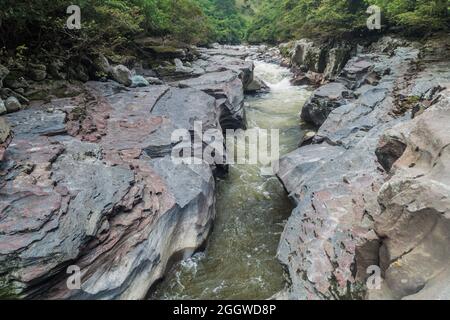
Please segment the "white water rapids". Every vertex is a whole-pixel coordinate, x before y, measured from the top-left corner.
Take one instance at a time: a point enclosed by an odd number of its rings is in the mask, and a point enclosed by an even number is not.
[[[292,210],[292,206],[281,184],[276,177],[265,177],[260,175],[260,168],[256,165],[233,165],[227,178],[218,182],[217,191],[217,215],[213,231],[207,244],[206,251],[198,254],[174,266],[152,296],[151,299],[266,299],[281,290],[285,284],[282,268],[276,258],[276,250],[285,222]],[[280,129],[280,153],[285,154],[297,148],[301,135],[298,113],[311,92],[304,88],[292,86],[289,81],[292,76],[288,69],[272,64],[256,61],[255,75],[267,83],[271,92],[245,98],[248,128]]]

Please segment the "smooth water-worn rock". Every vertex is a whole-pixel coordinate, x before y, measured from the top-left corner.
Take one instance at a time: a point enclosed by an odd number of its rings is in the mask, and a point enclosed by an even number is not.
[[[193,65],[200,67],[208,73],[211,72],[218,72],[227,70],[231,70],[237,72],[242,82],[244,87],[244,91],[247,90],[248,85],[252,83],[253,77],[254,65],[252,61],[246,61],[234,56],[230,55],[223,55],[217,54],[217,50],[213,49],[203,49],[201,59],[195,61]]]
[[[392,284],[394,296],[415,284],[417,289],[423,283],[418,271],[424,269],[419,262],[416,269],[407,266],[402,272],[411,271],[409,278],[402,277],[401,272],[395,274],[395,259],[408,251],[407,247],[392,254],[389,248],[397,245],[395,238],[409,234],[403,223],[415,228],[411,234],[421,229],[420,234],[430,234],[425,225],[420,222],[409,224],[407,220],[398,220],[399,228],[395,227],[392,220],[386,224],[386,236],[392,226],[392,241],[385,236],[380,237],[383,227],[376,227],[374,221],[384,216],[400,217],[405,210],[394,204],[400,201],[407,206],[407,198],[393,196],[398,192],[385,192],[390,189],[383,185],[389,177],[385,170],[391,168],[396,157],[402,154],[408,142],[399,138],[392,142],[386,140],[381,144],[383,133],[399,124],[408,122],[412,116],[412,109],[398,113],[398,97],[400,92],[409,90],[422,78],[422,73],[412,74],[413,67],[419,60],[419,50],[410,46],[394,48],[389,54],[376,50],[356,56],[349,61],[336,81],[318,90],[313,96],[322,98],[325,106],[341,99],[343,91],[349,92],[344,102],[329,109],[319,107],[325,118],[313,140],[313,144],[302,147],[281,159],[279,176],[297,205],[285,228],[280,244],[278,256],[289,272],[292,283],[283,296],[295,299],[323,299],[366,298],[367,288],[365,282],[368,276],[368,266],[378,266],[387,271],[387,282]],[[429,267],[437,260],[436,269],[430,268],[426,274],[435,275],[446,255],[444,250],[430,251],[432,258],[421,258]],[[433,241],[438,249],[448,244],[440,226]],[[405,192],[418,195],[414,190],[405,185]],[[416,191],[433,201],[431,193]],[[407,241],[411,246],[415,243],[412,238]],[[430,216],[432,220],[437,217],[437,213]],[[424,66],[424,70],[431,68],[429,64]],[[380,200],[386,207],[380,206]],[[408,280],[402,285],[402,279]],[[410,216],[405,211],[405,218]]]
[[[171,176],[165,180],[164,167],[155,166],[145,152],[151,137],[146,136],[143,127],[156,132],[163,118],[132,107],[138,104],[131,94],[128,104],[119,97],[109,96],[111,100],[120,99],[112,105],[101,99],[87,108],[81,127],[86,127],[90,118],[100,137],[95,143],[87,142],[66,135],[66,114],[57,108],[50,112],[40,108],[12,114],[8,119],[12,124],[16,135],[13,141],[14,146],[7,149],[2,167],[6,184],[2,187],[0,199],[3,217],[1,247],[2,295],[29,297],[36,296],[51,298],[143,298],[153,282],[162,276],[171,256],[185,250],[191,252],[201,245],[208,233],[214,214],[214,179],[209,165],[168,167]],[[82,269],[82,290],[68,290],[66,283],[66,267],[74,263]],[[183,176],[189,183],[190,194],[173,189]],[[180,100],[174,108],[192,107],[191,101]],[[86,129],[77,131],[77,137],[90,139]],[[214,111],[214,99],[199,91],[191,94],[203,94],[212,100],[211,107]],[[76,119],[71,115],[79,110],[68,108],[70,119]],[[155,96],[148,95],[147,103],[156,102]],[[171,113],[167,112],[163,115],[169,120]],[[168,89],[158,89],[161,95]],[[169,165],[173,162],[169,158],[165,160]],[[143,105],[149,110],[153,105]],[[177,124],[189,125],[189,121]],[[18,215],[23,209],[26,215]]]
[[[146,87],[150,85],[150,83],[144,77],[139,75],[136,75],[131,78],[132,82],[132,83],[131,87]]]
[[[174,59],[175,67],[176,67],[175,72],[183,73],[187,73],[188,74],[193,73],[194,69],[190,67],[185,66],[181,60],[179,59]]]
[[[221,111],[220,114],[220,122],[224,129],[239,128],[243,128],[246,126],[245,119],[245,114],[243,106],[244,99],[243,84],[239,77],[239,73],[231,70],[208,73],[200,77],[179,82],[179,87],[190,87],[203,91],[217,99],[217,103]]]
[[[381,239],[380,258],[380,265],[383,271],[385,283],[385,290],[389,293],[389,297],[404,298],[409,296],[413,299],[450,299],[449,287],[440,283],[449,283],[450,241],[450,184],[449,167],[450,153],[449,149],[450,139],[448,133],[450,129],[450,91],[446,90],[439,98],[439,102],[433,105],[422,114],[411,121],[397,126],[385,133],[384,140],[399,142],[405,146],[404,151],[392,167],[392,177],[381,189],[378,200],[383,209],[376,221],[376,230]]]
[[[126,67],[122,65],[117,65],[111,69],[111,75],[113,79],[119,83],[124,85],[127,86],[131,86],[132,84],[132,75],[130,70]]]
[[[17,98],[12,96],[7,99],[6,100],[4,104],[7,111],[8,112],[15,112],[21,109],[23,107]]]
[[[243,96],[242,71],[229,71],[229,76],[212,83],[207,81],[183,88],[155,85],[138,88],[127,88],[130,73],[128,69],[121,73],[123,85],[115,81],[101,82],[88,82],[75,97],[57,99],[6,115],[11,128],[0,118],[1,158],[0,215],[0,297],[13,298],[84,299],[143,299],[155,282],[163,277],[168,267],[175,261],[191,255],[204,243],[210,232],[215,215],[215,193],[214,164],[177,164],[169,157],[176,142],[171,140],[174,129],[185,129],[193,133],[195,121],[201,123],[203,130],[214,129],[221,133],[221,108],[226,102],[230,107],[240,108]],[[81,271],[81,288],[68,287],[67,281],[71,268]]]
[[[156,85],[162,85],[164,82],[161,80],[155,77],[147,77],[145,78],[149,84]]]
[[[4,101],[3,101],[0,96],[0,115],[5,114],[7,111]]]
[[[301,118],[307,122],[319,127],[324,123],[331,111],[347,103],[353,95],[352,92],[341,83],[334,82],[325,85],[316,90],[303,107],[301,113]]]
[[[335,81],[322,86],[315,91],[303,108],[301,114],[302,119],[316,126],[321,126],[329,116],[332,111],[340,107],[345,108],[354,112],[364,113],[365,107],[369,112],[386,97],[388,92],[393,90],[393,84],[402,75],[407,76],[409,71],[407,62],[418,58],[418,51],[399,47],[391,55],[370,53],[357,55],[348,62]],[[376,111],[377,114],[383,117],[387,114],[386,109]],[[348,105],[357,96],[356,105]],[[360,111],[352,110],[356,108]]]

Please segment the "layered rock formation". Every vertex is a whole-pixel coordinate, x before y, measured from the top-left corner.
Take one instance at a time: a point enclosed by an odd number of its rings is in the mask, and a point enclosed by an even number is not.
[[[242,104],[244,86],[253,76],[253,63],[205,50],[201,63],[205,70],[203,78],[191,80],[179,86],[159,85],[129,89],[115,82],[88,82],[83,89],[83,93],[73,98],[59,99],[6,115],[15,136],[7,148],[12,136],[1,118],[1,148],[2,159],[0,173],[0,297],[103,299],[143,299],[154,283],[163,276],[167,268],[176,260],[190,255],[204,243],[211,229],[215,214],[215,184],[212,166],[206,163],[194,165],[175,164],[169,156],[174,144],[171,137],[173,130],[181,128],[193,131],[194,122],[201,122],[204,130],[215,128],[220,130],[245,125]],[[73,270],[81,270],[81,288],[77,289],[66,284]],[[223,72],[208,74],[220,68]]]
[[[380,267],[387,289],[376,291],[378,296],[399,298],[415,294],[419,297],[438,297],[449,290],[439,285],[439,277],[445,277],[448,260],[448,199],[445,156],[449,123],[443,115],[449,103],[444,94],[437,98],[437,93],[449,84],[448,56],[439,54],[443,62],[436,72],[436,59],[427,59],[430,53],[415,45],[403,46],[403,42],[383,39],[368,52],[359,54],[350,60],[334,82],[318,89],[307,103],[302,112],[303,119],[320,127],[312,145],[304,146],[281,159],[279,176],[297,205],[282,235],[278,255],[290,274],[291,284],[283,296],[295,299],[335,299],[368,297],[366,282],[370,265]],[[400,156],[395,166],[395,175],[389,182],[389,171]],[[412,115],[420,114],[425,107],[430,109],[411,122]],[[401,126],[390,134],[383,134],[397,125]],[[434,69],[433,82],[428,81]],[[418,57],[421,50],[425,58]],[[368,298],[374,298],[376,294],[371,293]],[[437,121],[441,112],[441,121]]]
[[[307,84],[317,85],[321,83],[325,80],[333,80],[340,72],[346,64],[349,59],[356,53],[356,47],[353,43],[341,41],[337,43],[331,42],[323,43],[307,39],[300,39],[300,40],[282,44],[279,46],[281,54],[288,59],[283,63],[289,65],[295,73],[295,77],[292,82],[297,85],[309,85]]]

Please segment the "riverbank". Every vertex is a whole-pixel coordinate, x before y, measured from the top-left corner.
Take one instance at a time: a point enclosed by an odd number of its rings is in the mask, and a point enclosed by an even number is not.
[[[316,135],[304,146],[281,159],[279,175],[296,206],[283,234],[278,253],[280,260],[288,268],[292,284],[280,297],[295,299],[423,299],[448,298],[446,271],[450,257],[448,249],[449,180],[446,173],[447,162],[445,158],[450,123],[443,120],[449,109],[448,92],[450,80],[449,35],[419,43],[386,37],[368,47],[360,49],[330,81],[317,89],[301,111],[301,118],[317,127]],[[299,41],[292,52],[293,64],[301,62],[305,73],[309,66],[315,67],[318,60],[305,60],[306,56],[318,58],[320,50],[307,41]]]
[[[264,216],[262,231],[273,232],[271,214],[265,207],[272,204],[277,212],[287,210],[288,202],[279,186],[275,188],[276,199],[267,199],[257,175],[250,175],[250,180],[241,179],[244,172],[231,167],[231,186],[224,182],[219,188],[222,203],[217,203],[216,176],[227,168],[206,164],[191,166],[174,164],[169,156],[173,147],[171,132],[182,127],[194,132],[193,121],[201,121],[204,130],[255,127],[269,128],[289,125],[282,134],[288,154],[281,159],[279,177],[296,207],[283,230],[277,256],[289,274],[289,285],[276,296],[288,299],[318,299],[433,298],[446,297],[448,254],[448,179],[447,175],[449,54],[448,37],[432,39],[419,43],[387,37],[364,47],[351,48],[348,55],[340,55],[342,46],[319,48],[306,39],[280,48],[290,60],[282,59],[276,49],[265,46],[251,47],[175,48],[152,53],[162,56],[155,65],[134,61],[129,68],[101,56],[95,67],[104,70],[103,81],[74,82],[54,79],[48,66],[30,65],[34,79],[18,77],[14,69],[0,68],[8,108],[0,123],[1,182],[0,187],[0,297],[20,298],[142,299],[177,261],[185,260],[205,245],[216,218],[216,210],[235,210],[232,220],[253,210]],[[264,91],[264,84],[254,76],[254,64],[246,58],[290,65],[297,74],[294,84],[304,83],[319,86],[302,108],[303,96],[285,100],[287,93],[280,89],[288,87],[287,78],[272,85],[272,92],[248,99],[249,106],[245,107],[244,92]],[[378,267],[384,280],[381,290],[367,290],[368,267]],[[67,284],[69,270],[80,270],[81,289],[69,289]],[[293,106],[304,121],[316,130],[303,135],[298,129],[298,117],[293,115]],[[243,291],[248,298],[265,298],[270,291],[283,289],[277,274],[275,285],[259,296]],[[278,266],[273,256],[278,236],[273,235],[267,256],[273,255],[269,264]],[[141,43],[145,50],[156,50],[147,39]],[[228,243],[219,226],[217,242]],[[243,282],[259,277],[251,269]],[[271,102],[284,104],[273,113]],[[244,191],[255,195],[247,204]],[[197,283],[193,297],[202,297]],[[256,217],[251,215],[246,220],[247,228]],[[288,107],[289,112],[280,116],[281,107]],[[236,194],[241,201],[229,206]],[[221,270],[220,262],[209,270]],[[215,283],[208,287],[211,291],[219,286]],[[211,254],[212,261],[223,256]]]
[[[194,121],[201,122],[204,130],[215,128],[221,131],[230,128],[242,128],[246,126],[243,104],[244,91],[250,85],[256,90],[253,75],[253,63],[245,61],[232,50],[203,49],[191,66],[186,65],[176,58],[174,68],[157,84],[132,87],[136,77],[124,66],[109,66],[109,61],[104,61],[103,65],[117,81],[89,82],[80,86],[80,93],[72,98],[48,98],[49,102],[37,102],[24,109],[19,108],[3,117],[12,128],[5,131],[4,149],[1,165],[2,184],[0,189],[2,216],[0,227],[0,292],[2,297],[12,298],[83,299],[143,299],[154,282],[163,277],[168,267],[184,257],[188,257],[204,244],[211,230],[215,216],[215,165],[202,164],[192,166],[172,163],[170,156],[173,145],[171,134],[176,129],[193,130]],[[79,276],[80,289],[67,284],[71,273],[75,277]],[[138,76],[142,79],[149,71],[143,69]]]

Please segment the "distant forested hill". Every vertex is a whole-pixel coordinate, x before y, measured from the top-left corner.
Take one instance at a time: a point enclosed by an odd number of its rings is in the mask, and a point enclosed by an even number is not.
[[[437,30],[444,30],[449,28],[449,16],[450,0],[195,0],[210,20],[212,31],[211,39],[221,42],[232,43],[247,41],[255,43],[264,42],[277,42],[306,36],[317,37],[335,36],[353,31],[366,30],[367,8],[372,5],[378,5],[382,10],[384,28],[395,28],[411,34],[418,35]]]
[[[383,21],[386,27],[396,27],[412,34],[420,34],[435,30],[449,29],[449,22],[450,0],[280,0],[276,1],[264,0],[258,8],[257,13],[247,31],[247,39],[252,42],[275,42],[290,39],[296,37],[337,35],[366,27],[366,20],[368,16],[365,12],[370,5],[377,5],[382,9]]]
[[[247,41],[255,43],[264,42],[277,42],[307,36],[331,36],[364,28],[367,15],[366,10],[369,5],[377,3],[383,10],[384,22],[386,26],[402,28],[410,33],[419,34],[434,30],[449,29],[449,8],[450,0],[76,0],[0,0],[1,7],[0,16],[0,49],[14,50],[18,48],[23,52],[30,48],[52,48],[56,43],[65,44],[74,51],[87,49],[92,50],[99,47],[114,48],[126,46],[129,40],[138,35],[167,37],[193,44],[204,44],[218,41],[222,43],[236,43]],[[75,1],[82,9],[82,30],[70,31],[63,27],[68,16],[66,10]]]

